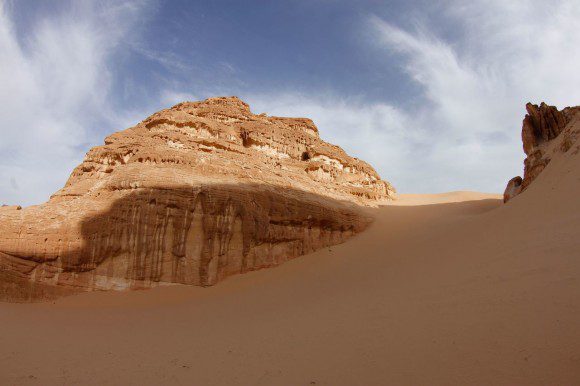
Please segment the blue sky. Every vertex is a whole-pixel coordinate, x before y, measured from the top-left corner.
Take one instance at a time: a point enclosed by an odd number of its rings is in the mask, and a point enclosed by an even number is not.
[[[401,192],[438,192],[452,190],[502,191],[507,180],[521,172],[523,156],[520,134],[525,102],[546,101],[559,107],[580,104],[580,35],[577,31],[580,9],[578,1],[440,1],[370,1],[310,0],[266,1],[0,1],[0,168],[0,203],[29,205],[42,202],[59,189],[90,147],[101,143],[106,135],[131,126],[156,111],[179,102],[221,95],[236,95],[249,102],[254,112],[286,116],[305,116],[314,119],[324,139],[342,146],[351,154],[368,161]]]

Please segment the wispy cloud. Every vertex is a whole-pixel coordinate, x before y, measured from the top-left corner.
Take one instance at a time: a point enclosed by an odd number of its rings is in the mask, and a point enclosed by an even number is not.
[[[126,35],[141,12],[143,3],[129,2],[71,2],[65,10],[57,14],[41,17],[38,22],[28,28],[26,36],[18,36],[9,4],[0,0],[0,85],[0,115],[2,119],[0,126],[0,201],[7,203],[38,203],[47,199],[49,194],[62,187],[69,173],[80,160],[88,144],[93,142],[94,128],[112,121],[122,122],[127,118],[112,106],[109,100],[112,80],[111,59]]]
[[[194,66],[191,64],[186,62],[180,55],[170,51],[156,51],[148,48],[141,42],[133,42],[131,49],[135,52],[147,59],[158,63],[170,72],[180,74],[190,72],[194,70]]]
[[[580,59],[580,36],[577,32],[577,21],[580,17],[580,4],[575,1],[544,2],[540,1],[483,1],[461,2],[450,2],[438,22],[453,24],[453,42],[437,36],[427,24],[417,23],[415,30],[404,30],[373,15],[368,22],[389,53],[404,58],[404,72],[422,87],[425,102],[419,111],[404,110],[410,124],[405,130],[423,133],[424,142],[417,147],[414,159],[401,160],[399,166],[421,177],[424,183],[419,185],[402,180],[403,187],[415,190],[443,190],[468,188],[501,191],[506,180],[521,172],[522,153],[519,135],[524,111],[523,106],[528,100],[537,103],[543,100],[561,107],[580,102],[580,72],[576,69]]]

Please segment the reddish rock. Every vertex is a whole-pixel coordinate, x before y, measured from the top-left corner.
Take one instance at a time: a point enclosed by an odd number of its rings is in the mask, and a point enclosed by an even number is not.
[[[557,110],[555,106],[549,106],[543,102],[539,106],[528,103],[526,105],[526,109],[528,113],[524,118],[522,132],[522,138],[524,151],[528,156],[538,144],[556,138],[562,131],[569,121],[565,113]]]
[[[503,197],[503,202],[505,203],[515,196],[520,193],[521,189],[522,182],[522,178],[519,176],[512,178],[508,183],[504,192]]]
[[[211,285],[230,275],[277,265],[287,260],[317,249],[342,242],[368,225],[370,219],[361,213],[360,206],[374,205],[394,197],[393,187],[381,179],[370,165],[346,154],[341,148],[321,140],[316,127],[310,119],[271,117],[251,113],[248,105],[235,97],[183,103],[154,114],[134,127],[107,137],[104,145],[90,149],[82,163],[72,173],[64,188],[54,194],[47,203],[18,210],[14,207],[0,208],[0,293],[4,287],[5,297],[17,298],[14,288],[23,288],[31,299],[60,292],[62,288],[74,291],[137,288],[173,283],[196,285]]]

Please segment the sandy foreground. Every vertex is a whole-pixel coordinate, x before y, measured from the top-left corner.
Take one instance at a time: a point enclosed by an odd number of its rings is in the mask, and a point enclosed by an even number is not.
[[[403,196],[397,203],[369,211],[377,218],[371,228],[344,244],[290,261],[279,267],[233,277],[211,288],[176,286],[125,293],[90,293],[41,304],[0,304],[0,384],[91,384],[276,385],[565,385],[580,384],[580,209],[574,200],[578,178],[562,188],[557,200],[542,200],[552,185],[542,184],[504,206],[498,196],[467,192]]]

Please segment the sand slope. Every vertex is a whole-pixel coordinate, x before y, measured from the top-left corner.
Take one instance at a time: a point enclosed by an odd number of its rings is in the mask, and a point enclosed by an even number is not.
[[[277,268],[238,276],[210,288],[174,287],[127,293],[95,293],[62,299],[55,304],[0,304],[0,384],[79,384],[314,385],[377,385],[426,384],[515,385],[580,384],[580,157],[571,153],[554,160],[528,190],[503,207],[498,196],[458,192],[441,195],[403,196],[399,203],[374,210],[376,220],[370,229],[347,243],[297,259]]]

